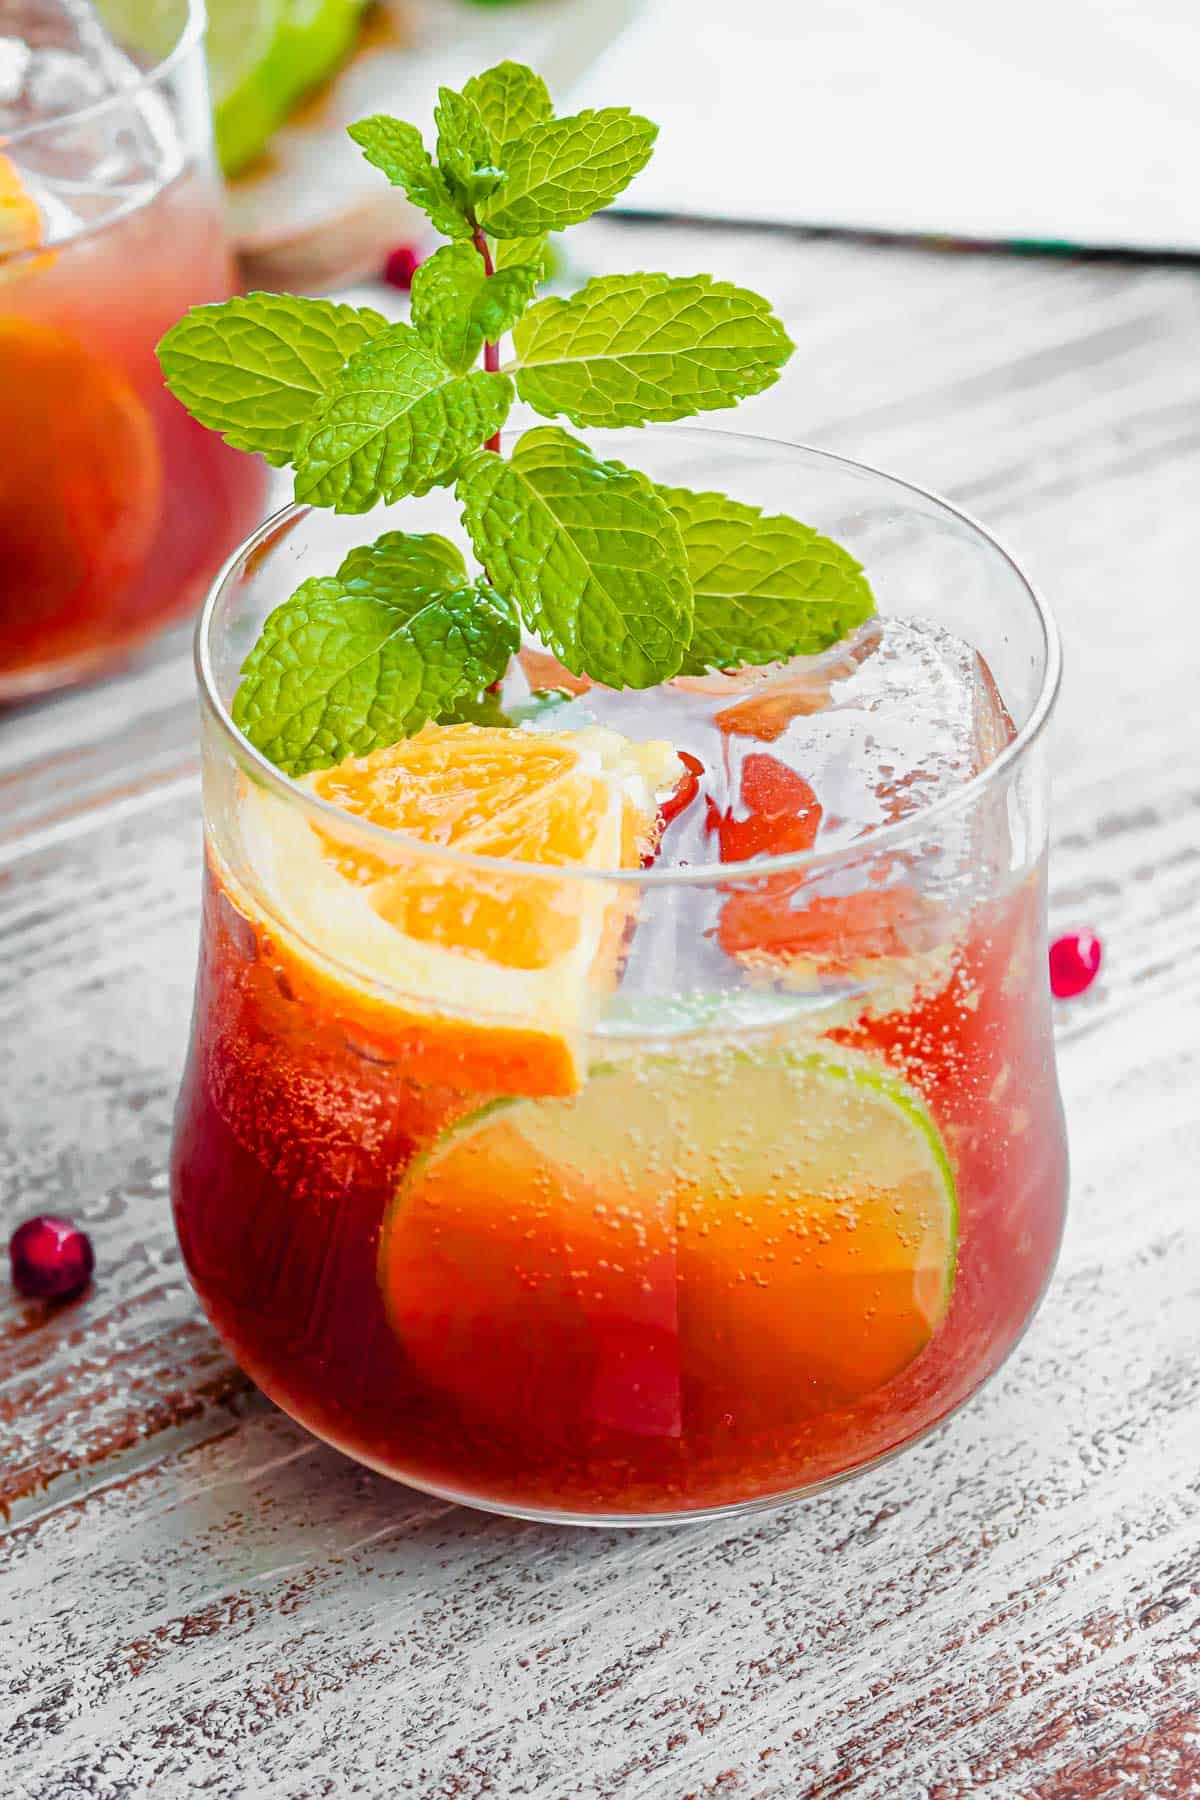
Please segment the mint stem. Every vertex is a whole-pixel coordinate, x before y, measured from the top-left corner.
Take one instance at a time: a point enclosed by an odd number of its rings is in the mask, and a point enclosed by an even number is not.
[[[485,232],[477,226],[473,235],[473,241],[484,263],[486,276],[490,279],[495,271]],[[499,345],[484,341],[484,369],[489,372],[499,372]],[[490,683],[485,692],[498,696],[502,692],[503,676]],[[486,443],[486,448],[498,454],[500,450],[500,435],[497,431]],[[485,578],[490,582],[490,574],[485,565],[484,572]]]
[[[477,226],[473,235],[474,244],[484,262],[486,276],[490,278],[495,271],[485,232]],[[499,372],[499,347],[497,343],[485,342],[483,356],[485,372]],[[486,443],[486,448],[497,453],[500,449],[500,435],[497,431]]]

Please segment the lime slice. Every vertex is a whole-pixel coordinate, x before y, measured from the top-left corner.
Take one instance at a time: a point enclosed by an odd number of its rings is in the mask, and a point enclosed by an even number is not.
[[[209,0],[207,50],[218,156],[226,174],[235,174],[259,153],[298,98],[332,71],[353,43],[363,8],[363,0]]]
[[[287,0],[209,0],[206,46],[218,157],[226,174],[235,173],[262,150],[283,114],[272,60],[287,7]]]
[[[480,1356],[507,1365],[526,1405],[549,1403],[568,1369],[592,1420],[621,1430],[664,1433],[717,1430],[723,1419],[778,1433],[802,1418],[855,1404],[890,1381],[918,1356],[946,1315],[953,1283],[957,1232],[956,1186],[946,1149],[921,1096],[893,1072],[864,1054],[783,1046],[777,1038],[755,1049],[712,1046],[674,1056],[642,1053],[593,1070],[581,1093],[570,1099],[503,1103],[458,1124],[409,1172],[380,1240],[380,1277],[392,1322],[425,1375],[469,1403]]]
[[[366,0],[286,0],[284,23],[278,46],[278,69],[289,106],[304,93],[327,77],[347,53],[355,39]]]

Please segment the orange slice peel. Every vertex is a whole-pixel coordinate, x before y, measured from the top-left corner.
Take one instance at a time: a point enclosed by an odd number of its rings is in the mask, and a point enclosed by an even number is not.
[[[247,782],[240,801],[243,844],[271,918],[268,929],[293,991],[344,1018],[355,1036],[416,1078],[479,1094],[567,1094],[577,1091],[583,1076],[583,1037],[603,995],[616,978],[622,942],[637,896],[632,884],[588,878],[599,872],[636,868],[657,835],[659,801],[678,784],[683,765],[666,743],[637,744],[600,727],[569,734],[459,725],[430,726],[404,742],[303,778],[303,787],[349,816],[344,826]],[[394,832],[390,844],[367,843],[353,819]]]
[[[43,225],[39,207],[27,187],[15,162],[0,149],[0,269],[7,259],[18,257],[39,249],[43,242]],[[53,259],[53,252],[37,259],[37,267],[47,266]]]

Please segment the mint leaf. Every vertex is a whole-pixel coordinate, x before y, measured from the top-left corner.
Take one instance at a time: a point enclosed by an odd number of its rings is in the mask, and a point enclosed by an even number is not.
[[[395,741],[459,704],[474,699],[503,672],[520,639],[513,609],[482,581],[470,582],[461,558],[446,541],[415,539],[406,551],[405,534],[393,533],[351,556],[356,559],[357,575],[310,579],[267,617],[259,640],[247,659],[233,706],[233,718],[253,744],[287,774],[299,775]]]
[[[462,587],[470,582],[464,557],[456,545],[438,534],[416,534],[396,531],[383,534],[370,545],[358,546],[348,552],[337,572],[337,577],[347,589],[363,588],[375,593],[381,587]]]
[[[463,93],[476,107],[490,135],[494,160],[502,167],[504,147],[535,125],[553,117],[553,103],[544,80],[526,66],[507,60],[470,79],[464,86]]]
[[[506,376],[478,371],[455,376],[407,323],[394,324],[354,355],[320,401],[295,449],[295,498],[346,512],[364,512],[383,498],[390,502],[406,494],[421,494],[452,479],[464,457],[500,428],[512,402],[512,385]]]
[[[387,115],[377,114],[348,126],[348,134],[360,148],[367,160],[384,172],[391,183],[404,191],[412,203],[425,213],[439,232],[451,238],[471,237],[472,229],[451,192],[444,175],[431,158],[416,127]]]
[[[438,723],[449,724],[469,723],[490,728],[507,728],[518,722],[509,716],[499,695],[488,688],[455,701],[441,711]]]
[[[274,466],[285,466],[292,458],[298,430],[352,354],[387,327],[387,319],[372,309],[335,304],[330,301],[254,292],[222,303],[193,307],[161,340],[156,350],[167,386],[200,423],[219,432],[234,448],[260,453]]]
[[[411,285],[412,322],[424,342],[450,369],[461,373],[475,362],[485,341],[495,343],[511,329],[534,295],[540,270],[532,263],[516,263],[489,277],[482,257],[472,244],[457,243],[443,246],[416,270]]]
[[[675,278],[662,274],[597,277],[570,299],[548,298],[532,308],[518,326],[514,340],[519,366],[515,377],[520,398],[546,416],[562,414],[581,426],[615,426],[674,420],[700,411],[726,407],[773,384],[794,347],[768,303],[755,293],[705,276]]]
[[[505,180],[481,208],[480,219],[489,234],[498,238],[530,236],[578,223],[609,204],[649,161],[658,127],[625,108],[610,108],[537,123],[505,148]]]
[[[859,563],[848,551],[788,515],[764,516],[760,509],[720,495],[660,486],[659,492],[680,526],[694,598],[694,632],[683,673],[699,674],[708,669],[774,662],[827,650],[875,612],[874,596]]]
[[[615,686],[647,687],[667,678],[679,669],[692,632],[692,602],[681,535],[669,508],[643,476],[595,457],[585,446],[561,430],[543,427],[524,434],[509,461],[487,450],[476,453],[463,468],[456,490],[475,552],[501,591],[513,597],[524,619],[569,670]]]
[[[479,203],[495,190],[503,178],[502,170],[494,164],[491,135],[473,102],[462,94],[443,86],[435,110],[435,122],[438,129],[437,148],[438,164],[456,203],[468,214],[473,214]]]
[[[494,266],[497,271],[508,267],[529,264],[537,268],[539,280],[544,279],[549,271],[552,254],[547,233],[542,233],[537,236],[494,240],[490,246]]]

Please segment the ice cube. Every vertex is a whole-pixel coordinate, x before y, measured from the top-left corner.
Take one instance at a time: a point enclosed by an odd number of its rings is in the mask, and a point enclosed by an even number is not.
[[[814,690],[811,675],[802,691],[808,700],[778,729],[781,708],[798,678],[787,673],[723,711],[719,721],[729,744],[727,767],[730,790],[738,794],[744,765],[769,742],[772,756],[810,782],[823,808],[818,848],[829,848],[911,814],[972,777],[996,757],[1013,729],[985,665],[974,648],[941,628],[922,622],[889,617],[876,621],[862,656],[843,655],[821,695]]]
[[[79,0],[0,0],[0,138],[11,135],[23,178],[43,206],[50,242],[57,242],[78,228],[105,222],[148,200],[178,172],[183,157],[168,105],[161,92],[142,83],[143,70],[110,38],[93,8]],[[48,124],[55,128],[20,136],[34,126]]]
[[[0,128],[9,133],[57,118],[104,100],[120,82],[119,63],[125,60],[104,31],[92,8],[66,0],[7,0],[0,13]]]

